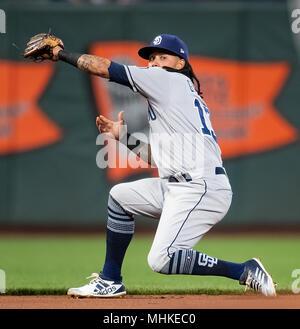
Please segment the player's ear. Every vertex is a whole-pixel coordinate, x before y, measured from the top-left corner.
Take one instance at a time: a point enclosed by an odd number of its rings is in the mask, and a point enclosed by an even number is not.
[[[181,58],[180,58],[176,64],[176,68],[177,70],[181,70],[185,65],[185,60]]]

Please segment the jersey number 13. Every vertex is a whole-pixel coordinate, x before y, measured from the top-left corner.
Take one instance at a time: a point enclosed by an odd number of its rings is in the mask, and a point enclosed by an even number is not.
[[[205,114],[209,115],[209,111],[205,104],[200,104],[199,100],[196,98],[194,102],[195,107],[198,109],[198,110],[202,125],[202,130],[203,134],[212,136],[215,141],[217,142],[217,139],[215,134],[214,131],[211,126],[210,121],[209,122],[209,128],[205,120]]]

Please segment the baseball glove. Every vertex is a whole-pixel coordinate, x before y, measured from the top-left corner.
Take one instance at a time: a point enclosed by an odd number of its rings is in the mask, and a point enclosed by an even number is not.
[[[55,36],[48,33],[42,33],[31,37],[23,54],[24,58],[29,58],[36,61],[42,61],[46,59],[52,59],[53,55],[52,50],[54,47],[59,46],[64,49],[64,45],[61,39],[60,39]]]

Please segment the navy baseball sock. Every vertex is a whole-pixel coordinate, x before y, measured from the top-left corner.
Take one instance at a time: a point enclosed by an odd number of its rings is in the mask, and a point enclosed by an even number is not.
[[[106,248],[106,256],[104,265],[103,270],[100,274],[100,278],[107,279],[117,281],[122,281],[121,272],[121,268],[125,253],[134,233],[134,219],[125,212],[122,207],[115,202],[109,194],[108,207],[108,220],[107,225]]]
[[[168,266],[168,273],[166,266],[163,270],[163,273],[174,274],[181,274],[202,275],[221,276],[237,280],[239,279],[244,270],[244,263],[234,263],[221,260],[193,250],[185,249],[187,250],[179,250],[174,253],[173,254],[171,259],[167,266]]]

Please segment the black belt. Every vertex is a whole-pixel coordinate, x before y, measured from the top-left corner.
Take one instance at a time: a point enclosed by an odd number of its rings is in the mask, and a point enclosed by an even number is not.
[[[222,174],[226,175],[226,173],[224,169],[225,168],[220,167],[216,167],[215,170],[215,174],[218,175]],[[191,174],[185,173],[184,173],[180,175],[186,182],[192,181],[192,179],[190,175]],[[174,176],[170,176],[168,179],[168,182],[179,182],[182,180],[180,180]]]
[[[223,167],[216,167],[215,170],[215,174],[217,175],[222,174],[226,175],[226,173]]]

